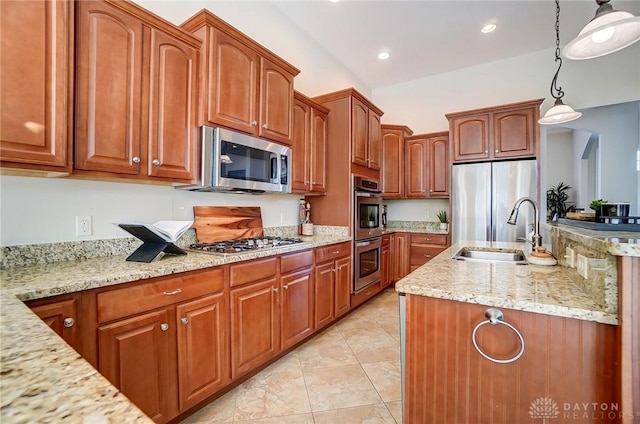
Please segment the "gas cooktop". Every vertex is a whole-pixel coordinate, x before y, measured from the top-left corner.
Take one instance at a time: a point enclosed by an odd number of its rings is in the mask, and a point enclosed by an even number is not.
[[[268,236],[263,237],[221,241],[212,243],[194,243],[189,246],[189,249],[205,253],[220,254],[226,254],[241,253],[250,251],[270,249],[294,244],[303,243],[303,240],[295,238],[287,238]]]

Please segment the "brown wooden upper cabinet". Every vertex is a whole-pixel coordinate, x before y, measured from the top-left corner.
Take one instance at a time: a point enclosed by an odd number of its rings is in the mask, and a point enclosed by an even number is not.
[[[383,197],[389,199],[404,198],[405,188],[404,176],[405,170],[405,139],[413,134],[412,130],[405,126],[399,125],[391,125],[381,124],[382,138],[382,167],[381,171],[382,193]]]
[[[540,106],[544,99],[534,100],[475,110],[446,114],[450,127],[451,149],[453,162],[467,162],[527,157],[536,157],[539,149],[539,127],[538,123]]]
[[[438,133],[424,134],[411,136],[406,139],[406,163],[405,196],[409,198],[449,198],[450,173],[451,163],[449,157],[449,132],[440,132]]]
[[[73,14],[74,2],[63,0],[50,1],[28,1],[2,2],[0,9],[0,24],[2,28],[0,66],[2,73],[0,80],[0,107],[2,111],[0,125],[0,159],[3,166],[59,172],[64,175],[71,171],[72,165],[71,157],[72,141],[71,137],[73,101]]]
[[[383,112],[352,87],[341,91],[325,94],[312,99],[331,110],[330,119],[331,135],[347,135],[351,141],[350,149],[351,163],[355,166],[353,171],[362,175],[379,177],[379,171],[381,167],[381,139],[382,135],[380,120]]]
[[[156,179],[189,182],[195,178],[197,127],[196,105],[197,81],[197,56],[201,43],[198,39],[130,2],[108,1],[83,1],[77,3],[76,100],[75,168],[84,171],[98,172],[130,178]]]
[[[299,70],[204,9],[182,24],[181,27],[205,41],[200,54],[201,78],[200,102],[201,106],[200,125],[219,125],[287,144],[291,144],[292,128],[293,98],[294,91],[293,80]]]
[[[326,157],[328,109],[323,107],[301,93],[294,93],[292,147],[293,151],[293,157],[291,183],[292,193],[313,194],[326,193]]]

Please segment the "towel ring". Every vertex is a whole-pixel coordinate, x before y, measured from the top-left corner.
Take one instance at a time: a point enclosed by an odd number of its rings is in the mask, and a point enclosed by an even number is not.
[[[484,358],[496,363],[505,364],[513,362],[520,358],[523,354],[525,349],[525,343],[522,335],[514,326],[504,321],[504,314],[499,310],[495,308],[488,308],[485,312],[486,321],[482,321],[476,325],[472,333],[472,341],[475,348]],[[489,356],[480,349],[476,341],[476,334],[479,328],[486,324],[496,325],[499,324],[505,325],[515,332],[519,339],[520,340],[521,348],[517,355],[509,359],[496,359]]]

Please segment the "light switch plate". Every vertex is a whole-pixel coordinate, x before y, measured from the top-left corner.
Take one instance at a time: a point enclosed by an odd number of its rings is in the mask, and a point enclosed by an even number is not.
[[[576,267],[575,260],[575,252],[573,248],[567,247],[566,250],[565,259],[566,257],[567,266],[574,268]]]
[[[588,276],[588,258],[578,253],[577,258],[577,270],[580,275],[587,280]]]

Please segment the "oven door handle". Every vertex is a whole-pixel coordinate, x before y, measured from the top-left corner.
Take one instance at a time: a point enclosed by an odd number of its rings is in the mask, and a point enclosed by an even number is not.
[[[364,242],[356,242],[356,246],[358,247],[362,247],[371,245],[371,241],[366,241]]]

